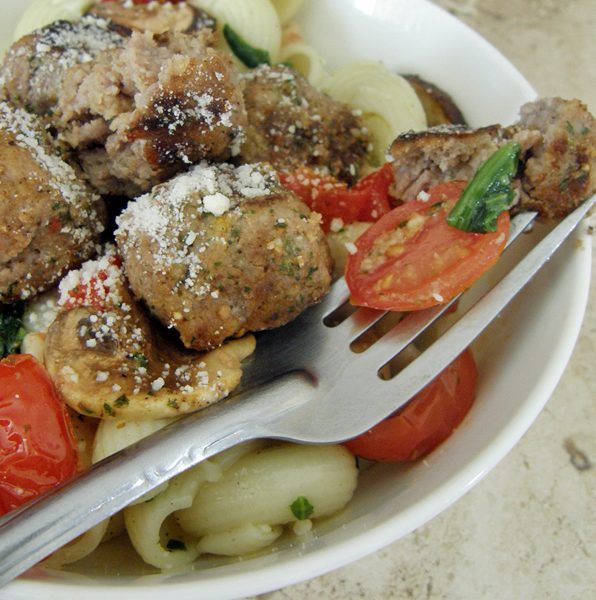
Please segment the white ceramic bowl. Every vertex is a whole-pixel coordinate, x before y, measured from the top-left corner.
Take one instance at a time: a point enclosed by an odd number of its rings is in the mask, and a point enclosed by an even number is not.
[[[85,573],[57,573],[33,572],[0,591],[0,598],[59,600],[66,598],[103,600],[108,595],[119,600],[133,600],[166,594],[178,600],[239,597],[272,590],[327,572],[374,551],[421,526],[464,494],[501,460],[531,424],[551,394],[566,365],[577,337],[587,300],[591,255],[589,238],[583,237],[581,245],[571,240],[484,336],[475,349],[481,372],[479,398],[463,425],[441,448],[426,460],[409,467],[379,464],[362,474],[357,493],[345,512],[317,528],[317,536],[308,543],[282,547],[269,554],[245,561],[213,565],[178,576],[158,575],[112,577]],[[425,0],[308,0],[299,18],[309,39],[328,59],[331,68],[355,58],[381,59],[398,72],[417,73],[451,93],[473,126],[515,121],[519,106],[536,95],[528,83],[493,47],[454,18]],[[0,9],[0,39],[7,40],[19,14],[29,2],[3,3]],[[507,255],[499,268],[506,269],[512,257]],[[531,235],[521,245],[532,245]]]

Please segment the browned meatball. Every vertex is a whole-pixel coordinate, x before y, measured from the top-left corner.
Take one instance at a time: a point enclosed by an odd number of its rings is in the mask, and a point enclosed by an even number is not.
[[[91,192],[71,167],[64,162],[52,147],[45,131],[37,118],[4,102],[0,102],[0,303],[27,298],[48,288],[68,269],[75,267],[95,253],[98,238],[103,230],[104,208],[102,200]]]
[[[60,132],[60,137],[74,149],[90,182],[100,193],[133,196],[145,191],[202,159],[226,160],[238,146],[246,119],[242,96],[230,59],[207,46],[209,36],[174,33],[153,37],[135,31],[122,47],[102,53],[96,60],[72,67],[65,78],[54,123]]]
[[[186,2],[174,4],[169,2],[165,3],[150,2],[146,4],[132,4],[123,0],[98,3],[90,9],[90,13],[110,20],[128,28],[160,34],[169,31],[189,32],[205,28],[215,29],[215,20],[206,13]]]
[[[203,162],[191,171],[155,188],[152,192],[131,203],[118,220],[116,238],[132,289],[164,324],[177,329],[185,346],[201,350],[218,346],[228,337],[285,324],[326,293],[331,282],[331,259],[318,217],[290,192],[280,187],[272,170],[256,165],[246,165],[236,168],[229,165],[210,166]]]
[[[394,182],[390,191],[396,200],[403,201],[414,199],[420,191],[426,191],[435,184],[454,179],[466,180],[471,178],[479,167],[503,142],[503,131],[498,125],[477,130],[471,130],[458,126],[439,126],[420,132],[410,132],[400,135],[393,143],[390,150],[393,161]]]
[[[579,100],[564,100],[560,98],[548,98],[525,104],[521,110],[521,119],[516,127],[540,133],[541,141],[533,147],[523,171],[522,184],[524,192],[521,203],[522,207],[532,210],[537,210],[547,218],[562,218],[571,211],[596,190],[596,120]]]
[[[111,22],[89,15],[76,22],[57,21],[22,38],[9,49],[0,70],[0,82],[3,96],[17,106],[40,115],[44,115],[53,112],[59,97],[64,77],[70,68],[78,64],[92,61],[103,51],[121,46],[127,33],[124,29],[115,27]]]
[[[350,182],[355,181],[368,151],[369,139],[361,120],[347,105],[334,100],[313,87],[300,75],[286,67],[264,65],[244,75],[245,87],[244,95],[248,119],[245,142],[242,147],[241,157],[246,162],[268,161],[279,170],[294,170],[302,166],[322,167],[338,178]]]

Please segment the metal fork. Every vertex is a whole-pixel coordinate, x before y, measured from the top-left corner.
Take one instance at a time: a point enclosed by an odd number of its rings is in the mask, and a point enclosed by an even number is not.
[[[215,454],[243,441],[259,438],[274,438],[309,443],[326,443],[343,441],[362,433],[405,404],[477,337],[551,256],[591,208],[596,196],[584,203],[550,232],[489,292],[484,296],[451,328],[394,378],[384,381],[379,371],[447,310],[448,305],[408,314],[393,328],[364,352],[357,353],[349,346],[387,314],[363,309],[357,310],[337,325],[333,320],[336,310],[348,301],[349,292],[343,279],[335,283],[323,302],[309,309],[289,325],[260,335],[255,353],[245,364],[241,390],[228,400],[183,418],[131,447],[107,458],[73,480],[0,520],[0,586],[5,584],[60,547],[165,481]],[[536,213],[522,213],[512,220],[510,243],[534,220]]]

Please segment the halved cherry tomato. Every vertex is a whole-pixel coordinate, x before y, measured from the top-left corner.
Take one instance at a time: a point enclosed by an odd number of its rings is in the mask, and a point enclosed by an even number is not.
[[[506,243],[509,231],[509,214],[503,211],[498,220],[497,231],[493,233],[468,233],[448,225],[446,218],[465,187],[465,182],[447,182],[430,189],[428,201],[414,200],[395,208],[366,230],[356,242],[357,252],[347,258],[346,276],[352,303],[370,308],[401,311],[419,310],[446,302],[467,288],[497,261]]]
[[[64,406],[57,396],[52,383],[44,368],[31,355],[12,355],[0,362],[0,515],[6,513],[74,475],[77,467],[77,455],[69,418]]]
[[[357,221],[375,221],[390,210],[390,206],[388,190],[393,178],[391,166],[389,163],[356,183],[353,187],[349,188],[346,183],[339,181],[333,177],[319,174],[307,168],[300,169],[292,173],[280,173],[280,180],[283,185],[295,193],[314,211],[322,215],[322,228],[328,232],[333,219],[341,219],[345,225]]]
[[[413,461],[425,456],[450,436],[453,431],[461,422],[472,406],[476,393],[477,371],[471,352],[466,350],[403,408],[365,433],[345,443],[346,447],[354,454],[367,459],[381,461]]]

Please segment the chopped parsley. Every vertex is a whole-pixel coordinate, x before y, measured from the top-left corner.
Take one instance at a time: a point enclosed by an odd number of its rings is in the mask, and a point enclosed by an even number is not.
[[[147,357],[142,353],[133,353],[132,358],[136,364],[139,368],[145,368],[148,366],[149,362]]]
[[[300,496],[289,506],[294,516],[299,520],[304,520],[309,518],[314,512],[314,507],[305,496]]]
[[[129,404],[129,400],[127,396],[123,394],[123,395],[119,396],[114,402],[114,406],[119,407],[123,407],[128,405]]]

